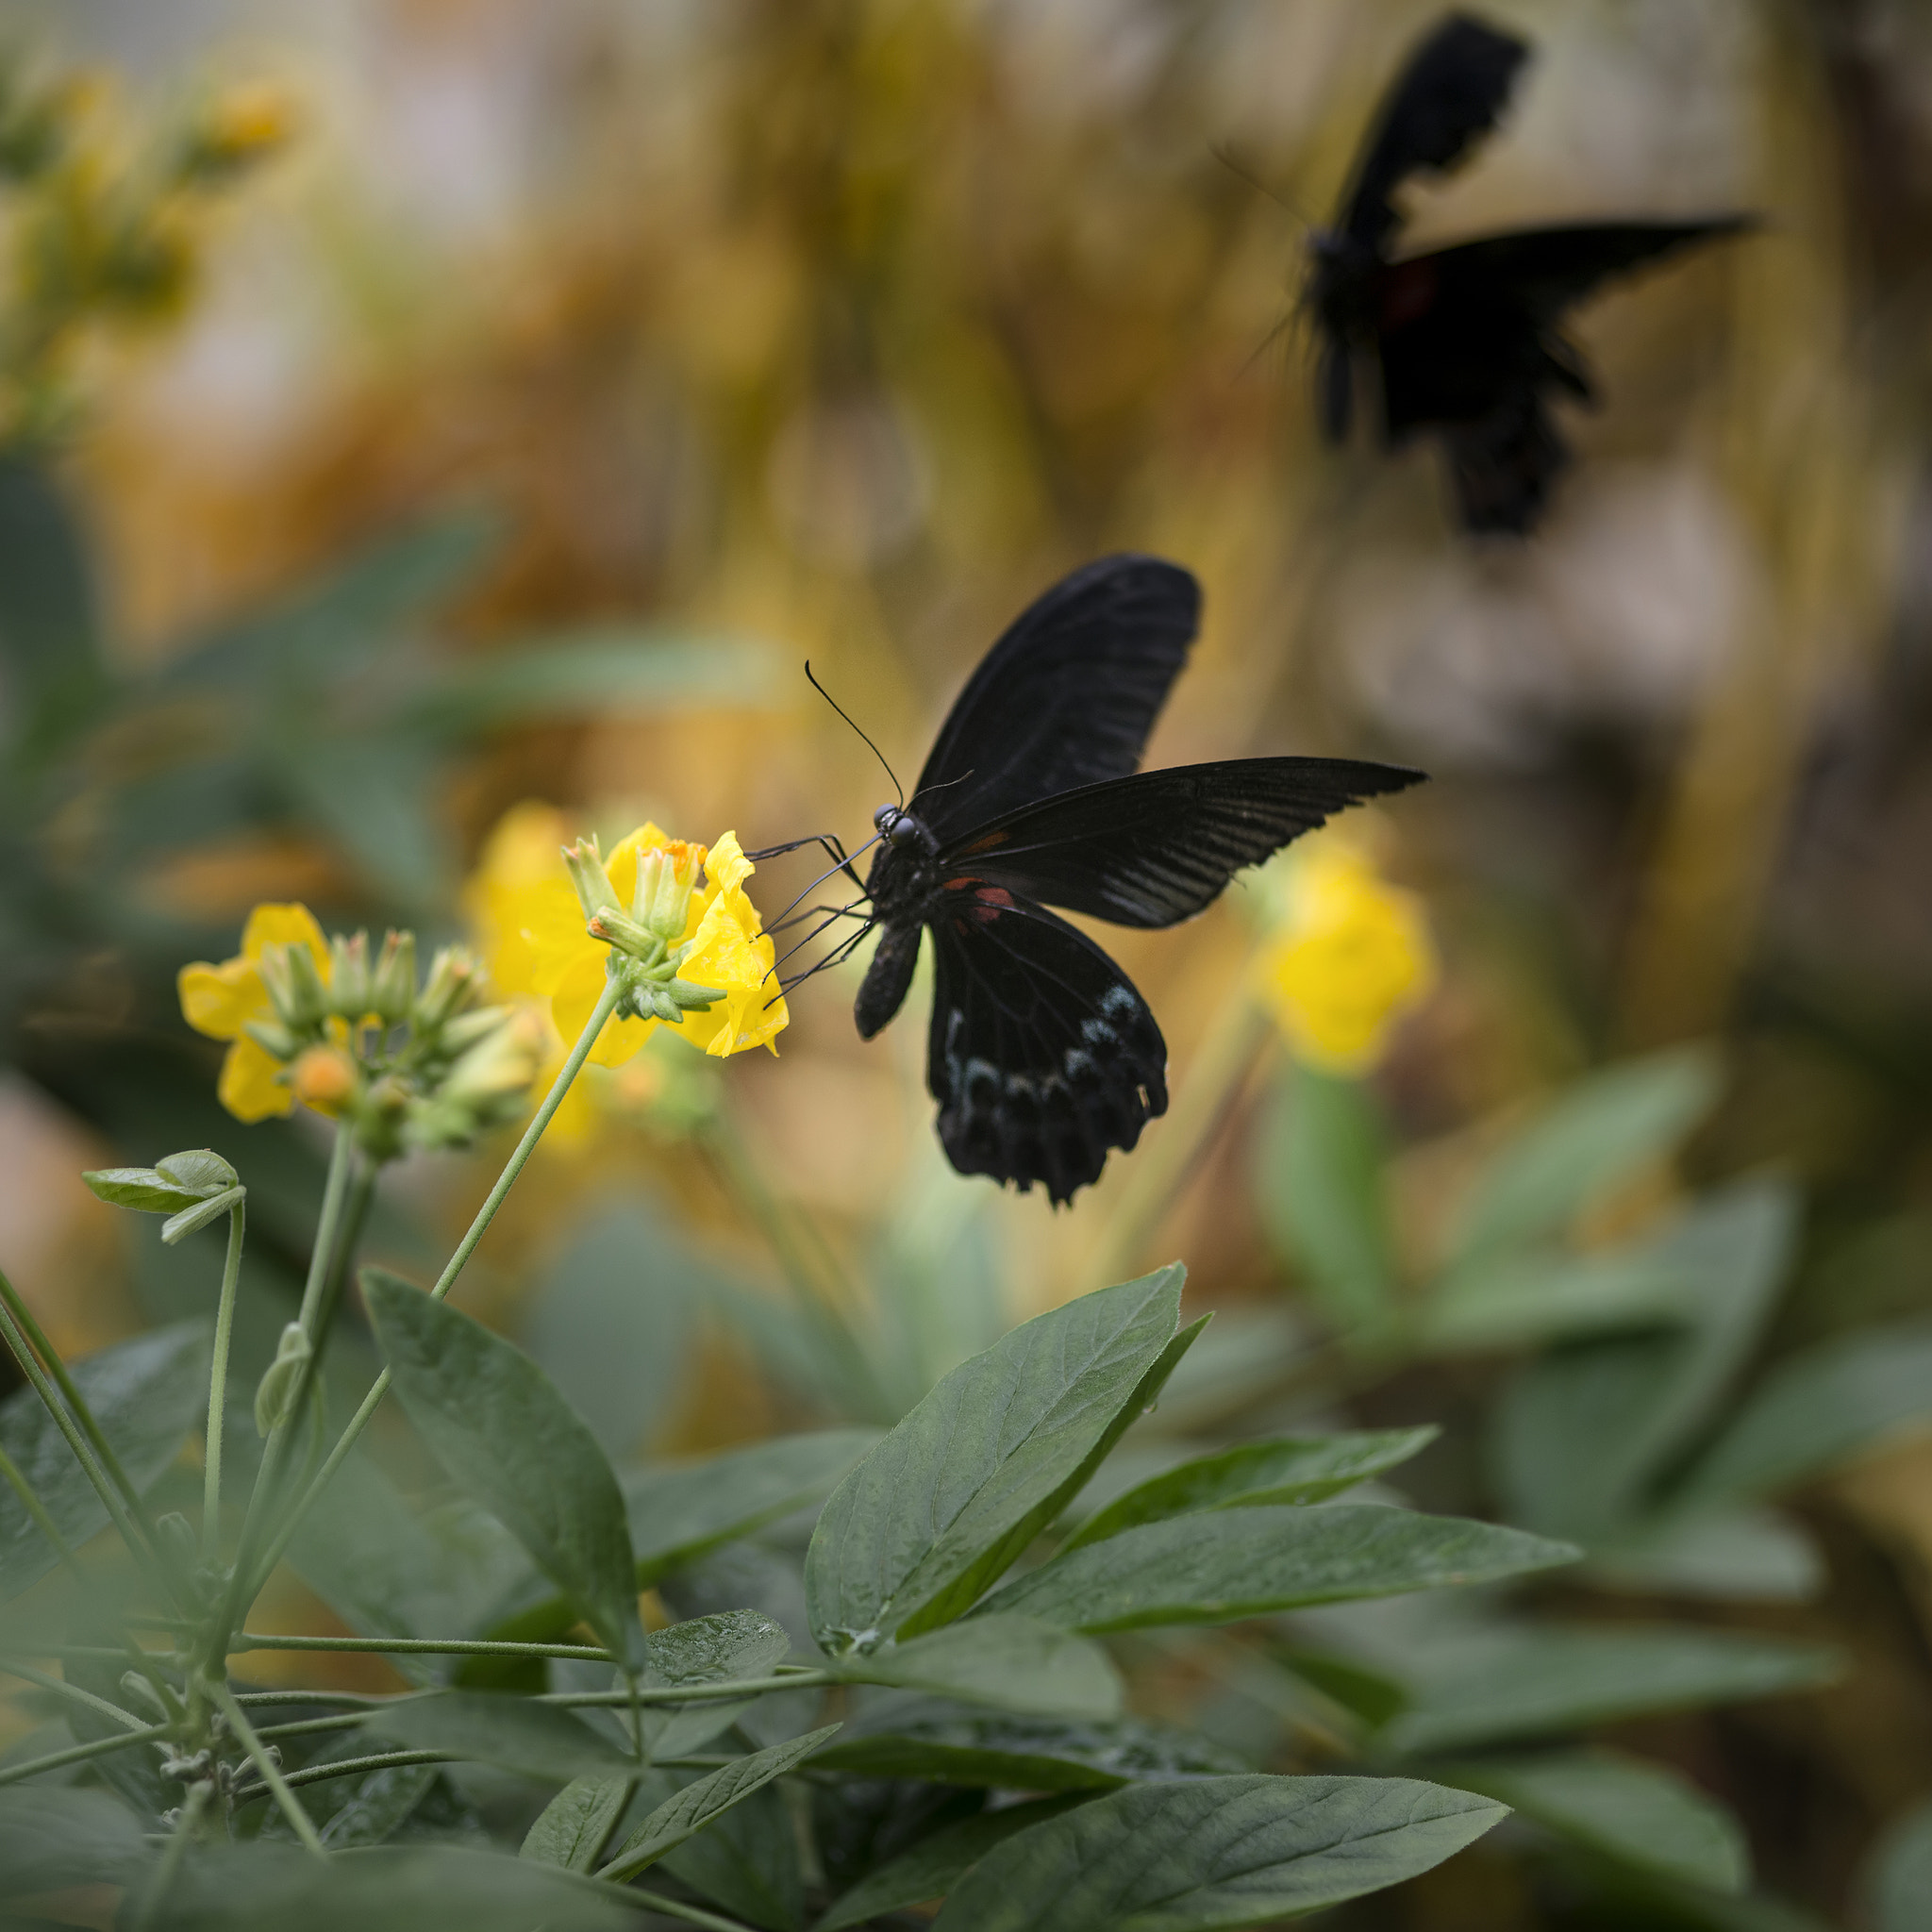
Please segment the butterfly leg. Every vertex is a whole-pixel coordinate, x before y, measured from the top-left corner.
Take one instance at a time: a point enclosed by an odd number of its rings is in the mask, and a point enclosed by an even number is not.
[[[853,867],[852,860],[877,840],[870,840],[854,854],[848,856],[835,834],[809,835],[809,836],[746,854],[747,858],[757,863],[815,844],[819,845],[836,862],[808,891],[841,869],[862,893],[865,886]]]
[[[827,955],[802,973],[788,980],[781,979],[778,991],[767,1006],[794,991],[811,977],[832,966],[841,963],[872,931],[874,922],[869,920],[858,932],[833,948]]]

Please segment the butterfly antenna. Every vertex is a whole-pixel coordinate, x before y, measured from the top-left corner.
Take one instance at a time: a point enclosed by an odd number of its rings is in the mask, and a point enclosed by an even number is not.
[[[815,676],[808,660],[805,664],[805,675],[815,690],[868,746],[872,750],[894,786],[899,808],[903,809],[905,803],[903,788],[883,754],[870,738],[830,695]]]

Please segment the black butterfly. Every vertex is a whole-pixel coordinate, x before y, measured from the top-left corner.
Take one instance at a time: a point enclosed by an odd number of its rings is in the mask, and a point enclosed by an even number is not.
[[[881,807],[875,817],[877,851],[858,905],[813,909],[863,923],[811,972],[844,957],[874,926],[883,928],[854,1008],[859,1035],[870,1040],[898,1012],[912,980],[924,929],[932,934],[936,969],[926,1070],[941,1141],[955,1169],[1030,1187],[1039,1180],[1058,1204],[1098,1176],[1110,1148],[1132,1149],[1145,1122],[1166,1110],[1165,1043],[1146,1002],[1102,949],[1041,902],[1133,927],[1166,927],[1203,910],[1241,868],[1256,863],[1343,807],[1416,783],[1423,774],[1380,764],[1308,758],[1249,758],[1135,774],[1143,745],[1196,631],[1201,593],[1189,572],[1153,558],[1119,555],[1077,570],[1026,608],[988,654],[948,715],[909,802]],[[841,850],[826,841],[839,865],[858,883]]]
[[[1357,363],[1373,356],[1379,377],[1384,447],[1398,447],[1422,432],[1441,437],[1461,521],[1469,531],[1527,533],[1570,454],[1550,415],[1545,393],[1561,390],[1586,404],[1595,399],[1585,358],[1559,329],[1564,313],[1608,277],[1691,244],[1750,227],[1752,217],[1732,215],[1696,221],[1578,224],[1500,235],[1395,261],[1389,250],[1402,221],[1391,196],[1417,171],[1449,172],[1495,124],[1530,47],[1467,14],[1452,13],[1421,42],[1385,100],[1333,227],[1313,237],[1306,300],[1323,336],[1317,379],[1320,422],[1331,442],[1347,436]]]

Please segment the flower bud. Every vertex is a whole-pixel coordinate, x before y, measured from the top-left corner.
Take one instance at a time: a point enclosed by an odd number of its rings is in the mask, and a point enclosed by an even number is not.
[[[662,990],[681,1009],[703,1011],[725,996],[723,990],[707,987],[675,976],[665,983]]]
[[[354,1023],[363,1018],[372,1008],[373,999],[366,931],[358,931],[352,936],[333,935],[330,941],[329,1008],[335,1015]]]
[[[386,1026],[397,1024],[409,1020],[415,1000],[416,950],[414,934],[408,930],[389,930],[371,976],[370,1008]]]
[[[255,1421],[258,1432],[264,1439],[290,1418],[304,1366],[313,1353],[309,1339],[299,1324],[291,1322],[284,1327],[275,1358],[259,1382],[255,1399]]]
[[[682,940],[699,868],[700,851],[684,841],[675,841],[664,848],[640,850],[632,912],[638,923],[668,947]]]
[[[307,944],[300,942],[264,946],[257,968],[280,1022],[296,1035],[311,1030],[327,1014],[330,1003],[312,952]]]
[[[296,118],[289,93],[271,83],[259,82],[229,89],[210,103],[189,131],[182,147],[179,167],[184,179],[205,182],[226,179],[281,148],[290,139]]]
[[[304,1050],[292,1063],[287,1079],[297,1099],[320,1114],[338,1116],[354,1097],[358,1082],[358,1068],[350,1055],[336,1046],[316,1045]]]
[[[593,919],[601,910],[622,910],[621,903],[605,868],[595,837],[588,836],[562,849],[563,859],[586,920]]]
[[[460,1054],[496,1030],[511,1014],[513,1009],[504,1005],[475,1009],[459,1014],[441,1030],[440,1043],[444,1052],[453,1055]]]
[[[273,1058],[285,1061],[293,1058],[301,1050],[301,1042],[289,1029],[278,1022],[270,1020],[251,1020],[243,1023],[242,1031],[263,1048]]]
[[[481,981],[481,969],[469,951],[457,945],[441,949],[432,961],[425,986],[415,1002],[415,1021],[419,1033],[434,1034],[476,998]]]

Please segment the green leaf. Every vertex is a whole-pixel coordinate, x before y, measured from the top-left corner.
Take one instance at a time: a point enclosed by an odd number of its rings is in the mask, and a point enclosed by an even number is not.
[[[1719,1064],[1708,1048],[1676,1049],[1610,1068],[1573,1086],[1495,1156],[1464,1204],[1449,1240],[1447,1262],[1454,1270],[1485,1256],[1559,1233],[1582,1209],[1653,1160],[1669,1153],[1716,1099],[1720,1083]]]
[[[1074,1495],[1131,1420],[1149,1404],[1191,1335],[1175,1337],[1183,1274],[1177,1264],[1135,1281],[1091,1293],[1028,1322],[948,1374],[839,1486],[821,1515],[806,1561],[807,1599],[813,1636],[827,1652],[872,1649],[892,1636],[907,1638],[958,1617],[1000,1574]]]
[[[185,1859],[152,1925],[158,1932],[429,1932],[429,1928],[459,1927],[468,1932],[636,1932],[637,1908],[558,1868],[493,1852],[449,1845],[389,1846],[340,1855],[320,1867],[308,1854],[285,1845],[235,1845],[197,1848]]]
[[[782,1626],[759,1611],[744,1609],[701,1616],[653,1633],[644,1682],[658,1689],[767,1676],[791,1653],[791,1639]],[[682,1707],[657,1707],[644,1711],[647,1748],[654,1756],[675,1757],[699,1748],[734,1723],[750,1707],[751,1701],[711,1699]]]
[[[238,1185],[171,1216],[164,1224],[159,1235],[164,1244],[173,1245],[225,1214],[233,1211],[244,1199],[246,1191]]]
[[[408,1749],[441,1751],[460,1760],[490,1764],[541,1780],[566,1783],[589,1773],[625,1770],[631,1762],[608,1741],[565,1708],[519,1696],[460,1690],[408,1699],[372,1712],[366,1721],[368,1728]]]
[[[415,730],[469,732],[508,723],[520,725],[594,713],[602,717],[625,710],[660,711],[724,702],[741,707],[769,699],[776,665],[772,650],[762,644],[722,636],[689,639],[655,631],[619,630],[522,640],[518,647],[452,667],[408,708],[405,722]]]
[[[797,1824],[780,1790],[770,1783],[713,1819],[707,1827],[666,1853],[660,1869],[724,1908],[731,1917],[774,1932],[801,1932],[805,1912],[805,1889]],[[647,1780],[648,1789],[669,1800],[677,1789],[677,1778],[659,1772]]]
[[[940,1629],[908,1642],[844,1661],[840,1674],[850,1679],[1068,1718],[1105,1722],[1121,1714],[1122,1685],[1104,1649],[1032,1617],[989,1615]]]
[[[310,706],[303,705],[290,715],[275,744],[274,780],[308,820],[329,836],[373,885],[403,906],[435,906],[451,882],[456,854],[436,810],[438,766],[424,749],[391,732],[361,730],[340,736],[317,733]]]
[[[589,1429],[529,1358],[471,1318],[391,1276],[365,1275],[365,1299],[404,1408],[452,1477],[517,1537],[541,1570],[574,1602],[605,1645],[632,1669],[641,1667],[646,1650],[636,1607],[636,1567],[618,1484]]]
[[[878,1866],[844,1894],[814,1924],[813,1932],[840,1932],[878,1916],[944,1896],[986,1853],[1019,1831],[1056,1816],[1086,1799],[1070,1794],[1014,1805],[958,1821],[931,1833],[906,1852]]]
[[[332,1779],[324,1777],[302,1787],[302,1802],[325,1847],[337,1851],[371,1847],[384,1842],[403,1827],[427,1795],[439,1774],[435,1765],[392,1765]],[[371,1743],[365,1732],[358,1728],[330,1740],[304,1768],[312,1770],[330,1761],[368,1756]],[[263,1840],[297,1841],[288,1819],[270,1802],[258,1837]]]
[[[98,1198],[110,1205],[133,1210],[172,1215],[182,1209],[195,1206],[206,1197],[201,1191],[180,1185],[153,1168],[119,1168],[82,1172],[82,1180]]]
[[[535,1581],[531,1564],[522,1546],[496,1521],[466,1498],[453,1498],[418,1513],[374,1464],[358,1453],[348,1457],[301,1523],[290,1550],[290,1562],[305,1582],[354,1633],[364,1636],[420,1638],[465,1636],[490,1624],[492,1611]],[[458,1659],[405,1655],[392,1659],[395,1668],[422,1683],[442,1683],[458,1667]]]
[[[161,1477],[179,1454],[188,1433],[206,1418],[208,1324],[196,1321],[159,1329],[97,1352],[72,1365],[72,1378],[137,1489],[144,1491]],[[97,1493],[35,1391],[26,1387],[0,1403],[0,1443],[44,1506],[54,1524],[70,1546],[79,1546],[106,1526],[108,1519]],[[0,1484],[0,1600],[14,1598],[54,1567],[58,1558],[8,1484]]]
[[[629,1879],[704,1827],[715,1818],[819,1750],[841,1728],[836,1724],[750,1755],[692,1782],[645,1817],[598,1876],[616,1881]]]
[[[719,1545],[752,1534],[768,1524],[821,1500],[881,1440],[877,1430],[838,1429],[778,1438],[688,1465],[649,1469],[625,1479],[624,1489],[641,1589],[692,1563]]]
[[[1569,1840],[1663,1876],[1726,1893],[1740,1892],[1750,1880],[1750,1856],[1744,1835],[1733,1814],[1674,1771],[1629,1757],[1605,1752],[1574,1752],[1434,1767],[1438,1776],[1495,1798]]]
[[[1409,1459],[1436,1438],[1441,1430],[1432,1425],[1406,1430],[1347,1432],[1319,1437],[1283,1437],[1196,1457],[1138,1485],[1089,1518],[1063,1547],[1068,1550],[1106,1539],[1129,1527],[1204,1510],[1277,1504],[1297,1505],[1319,1501]]]
[[[240,1184],[240,1175],[231,1163],[210,1148],[186,1150],[162,1158],[157,1164],[157,1170],[164,1179],[203,1198],[209,1198],[231,1190]]]
[[[1586,1567],[1591,1581],[1612,1588],[1689,1596],[1766,1601],[1803,1601],[1815,1595],[1824,1581],[1824,1562],[1813,1540],[1795,1524],[1769,1510],[1715,1509],[1686,1511],[1645,1521],[1591,1549]]]
[[[1570,1344],[1527,1366],[1508,1384],[1492,1418],[1491,1456],[1498,1486],[1510,1517],[1548,1533],[1604,1539],[1630,1516],[1645,1514],[1643,1490],[1705,1423],[1760,1334],[1785,1267],[1795,1231],[1796,1199],[1788,1186],[1749,1178],[1710,1196],[1658,1242],[1654,1252],[1697,1285],[1687,1307],[1689,1325],[1669,1333]]]
[[[1848,1334],[1779,1364],[1751,1395],[1677,1492],[1683,1500],[1744,1498],[1769,1494],[1836,1468],[1909,1434],[1932,1428],[1932,1324],[1918,1321]]]
[[[1169,1624],[1220,1624],[1295,1607],[1500,1579],[1575,1560],[1580,1551],[1524,1532],[1462,1519],[1434,1517],[1385,1507],[1337,1505],[1316,1509],[1282,1506],[1221,1509],[1143,1525],[1062,1555],[1003,1588],[987,1600],[986,1611],[1018,1612],[1089,1634]]]
[[[1687,1321],[1693,1307],[1696,1284],[1679,1265],[1645,1247],[1581,1256],[1557,1254],[1508,1255],[1473,1263],[1444,1278],[1422,1310],[1419,1331],[1423,1344],[1434,1353],[1497,1350]]]
[[[575,1778],[551,1800],[528,1829],[520,1848],[520,1857],[583,1873],[591,1872],[635,1788],[635,1775],[597,1774]]]
[[[133,1882],[153,1856],[143,1838],[142,1824],[128,1808],[103,1791],[44,1785],[20,1785],[0,1790],[0,1899],[86,1885],[125,1885]]]
[[[1250,1775],[1179,1784],[1129,1787],[1027,1829],[995,1847],[966,1874],[935,1921],[935,1932],[1230,1932],[1354,1898],[1427,1871],[1496,1825],[1505,1807],[1481,1798],[1408,1779]]]
[[[1697,1707],[1812,1689],[1832,1680],[1841,1669],[1837,1654],[1815,1646],[1708,1631],[1660,1626],[1621,1629],[1546,1626],[1487,1632],[1430,1644],[1406,1661],[1412,1706],[1388,1727],[1386,1741],[1406,1752],[1440,1751],[1500,1740],[1541,1737],[1651,1712]]]
[[[1256,1195],[1262,1224],[1274,1246],[1296,1269],[1309,1294],[1331,1323],[1344,1330],[1377,1326],[1391,1313],[1395,1291],[1394,1244],[1386,1188],[1387,1137],[1373,1093],[1359,1081],[1299,1067],[1275,1091],[1264,1124],[1258,1152]]]
[[[1863,1890],[1871,1899],[1874,1932],[1925,1932],[1927,1900],[1932,1898],[1932,1803],[1921,1803],[1889,1827],[1869,1863]]]
[[[1102,1725],[1044,1718],[959,1713],[941,1705],[879,1716],[876,1728],[855,1730],[819,1755],[818,1765],[864,1776],[918,1779],[951,1784],[1028,1790],[1104,1790],[1131,1782],[1210,1776],[1246,1769],[1240,1757],[1194,1733],[1126,1717]]]

